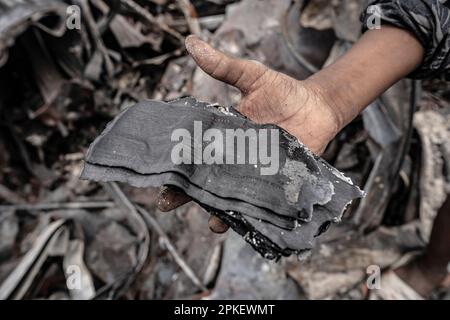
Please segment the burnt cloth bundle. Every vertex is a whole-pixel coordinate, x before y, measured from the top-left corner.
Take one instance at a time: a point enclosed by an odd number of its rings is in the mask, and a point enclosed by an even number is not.
[[[267,259],[275,259],[292,254],[300,255],[312,249],[315,238],[325,231],[332,222],[339,222],[346,207],[353,199],[363,197],[363,192],[341,173],[323,160],[313,154],[294,137],[277,126],[256,124],[232,108],[227,109],[198,101],[191,97],[170,102],[144,101],[126,109],[113,120],[89,148],[81,178],[97,181],[115,181],[127,183],[136,187],[171,185],[180,188],[211,214],[218,216]]]

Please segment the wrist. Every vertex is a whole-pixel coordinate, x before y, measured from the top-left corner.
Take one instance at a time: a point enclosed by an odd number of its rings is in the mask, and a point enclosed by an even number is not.
[[[325,90],[316,82],[308,79],[309,80],[298,81],[295,100],[288,104],[295,109],[291,112],[295,115],[289,119],[289,124],[285,124],[290,128],[288,131],[295,136],[311,150],[315,154],[320,155],[328,144],[343,127],[343,122],[340,115],[336,111],[331,100]]]
[[[345,90],[340,90],[333,82],[318,76],[314,75],[303,81],[302,82],[311,96],[314,96],[314,105],[319,105],[321,110],[327,114],[328,118],[333,119],[331,128],[335,135],[346,126],[351,120],[349,114],[349,110],[350,110],[348,101],[349,99]]]
[[[334,63],[308,78],[305,82],[330,109],[335,116],[340,130],[353,120],[360,112],[397,81],[411,73],[420,63],[423,58],[424,51],[421,45],[409,32],[395,27],[383,26],[381,30],[368,31],[362,37],[351,49]],[[405,52],[410,53],[405,56]]]

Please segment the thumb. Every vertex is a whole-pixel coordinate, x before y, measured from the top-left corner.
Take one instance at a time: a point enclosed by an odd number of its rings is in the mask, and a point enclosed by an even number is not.
[[[187,50],[201,69],[214,78],[236,87],[244,93],[254,90],[258,83],[258,80],[262,78],[269,69],[261,63],[256,61],[235,58],[218,51],[208,44],[195,36],[191,35],[186,38],[185,45]]]

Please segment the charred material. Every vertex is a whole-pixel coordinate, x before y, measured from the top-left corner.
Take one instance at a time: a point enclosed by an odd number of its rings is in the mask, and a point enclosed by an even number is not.
[[[266,258],[273,259],[292,254],[299,254],[311,249],[315,238],[326,230],[330,223],[340,221],[343,211],[352,200],[363,196],[362,191],[341,173],[323,160],[314,155],[294,137],[284,130],[274,125],[259,125],[248,119],[232,108],[228,109],[199,102],[192,98],[185,98],[168,103],[153,101],[146,101],[128,108],[113,120],[91,146],[88,152],[82,178],[98,181],[115,181],[124,182],[136,187],[154,187],[162,185],[171,185],[180,188],[208,211],[220,217]],[[188,154],[183,155],[183,162],[174,161],[173,153],[179,143],[174,141],[173,133],[180,129],[189,134],[187,143],[196,142],[211,129],[224,137],[229,137],[230,128],[234,132],[254,132],[255,136],[248,135],[248,148],[239,149],[233,141],[239,143],[237,135],[232,136],[233,142],[217,145],[220,139],[214,138],[215,162],[198,161],[197,148],[203,144],[187,146]],[[269,131],[276,136],[275,142],[271,140],[271,153],[279,167],[271,174],[262,174],[265,165],[260,158],[252,158],[250,154],[256,149],[257,131],[259,139]],[[238,163],[226,161],[235,157],[239,159],[248,159],[248,162]],[[186,142],[182,139],[182,146],[186,148]],[[203,124],[202,129],[197,126]]]

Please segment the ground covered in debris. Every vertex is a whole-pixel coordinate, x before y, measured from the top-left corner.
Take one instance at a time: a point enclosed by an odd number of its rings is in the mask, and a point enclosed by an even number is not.
[[[188,95],[227,106],[237,104],[240,95],[233,89],[207,77],[185,53],[183,39],[190,33],[201,35],[219,48],[234,55],[258,60],[275,69],[301,79],[334,60],[358,38],[360,1],[330,1],[253,0],[239,1],[217,0],[114,0],[39,0],[0,0],[0,83],[4,89],[0,94],[0,298],[98,299],[146,299],[199,298],[224,299],[303,299],[328,298],[363,299],[367,266],[389,267],[406,252],[422,249],[428,239],[433,219],[450,189],[450,151],[444,147],[450,136],[450,93],[448,86],[437,80],[424,82],[421,96],[419,84],[408,80],[398,83],[370,106],[329,145],[324,158],[349,176],[369,194],[349,209],[340,225],[324,237],[306,262],[291,258],[275,264],[264,260],[234,233],[219,236],[209,232],[205,212],[195,204],[186,205],[169,214],[161,214],[154,206],[157,189],[137,189],[117,184],[102,184],[79,180],[83,159],[89,145],[111,119],[127,106],[144,99],[170,100]],[[75,4],[81,13],[81,29],[66,29],[67,8]],[[435,298],[449,298],[449,293],[444,288]],[[68,290],[72,285],[81,289]]]

